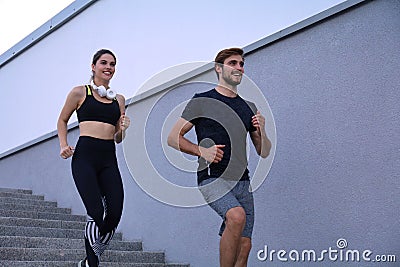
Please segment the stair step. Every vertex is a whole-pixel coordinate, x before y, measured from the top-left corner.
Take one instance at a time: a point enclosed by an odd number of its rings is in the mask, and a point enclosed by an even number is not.
[[[75,229],[79,229],[81,230],[85,228],[85,222],[71,221],[54,220],[36,219],[28,218],[6,217],[0,217],[0,225],[9,226],[18,226],[31,227],[52,228]]]
[[[51,207],[57,207],[57,202],[55,202],[40,200],[24,199],[8,197],[4,197],[0,198],[0,206],[3,204],[13,204],[32,205],[42,206]]]
[[[20,189],[4,188],[0,188],[0,192],[4,192],[17,193],[28,194],[32,194],[32,190],[24,189]]]
[[[24,218],[41,219],[58,220],[73,221],[77,221],[86,222],[86,216],[81,215],[77,215],[58,213],[40,212],[36,211],[32,211],[10,210],[0,209],[0,216],[3,217],[15,217]]]
[[[21,236],[38,237],[61,238],[65,238],[78,239],[82,238],[84,234],[83,230],[60,229],[54,228],[48,228],[28,227],[6,226],[0,225],[0,231],[3,235],[12,236]]]
[[[0,247],[0,260],[7,260],[30,261],[40,260],[65,261],[73,261],[77,262],[81,259],[85,257],[85,249],[54,249],[32,248],[6,248]],[[101,257],[101,261],[109,262],[148,263],[164,263],[165,256],[163,252],[128,251],[124,251],[106,250]]]
[[[8,226],[0,225],[0,233],[3,233],[3,235],[12,236],[19,236],[40,237],[63,238],[79,239],[83,238],[84,234],[84,229],[70,229],[50,228],[28,227]],[[117,232],[114,235],[113,239],[118,240],[122,240],[122,234]]]
[[[67,208],[51,207],[32,205],[26,205],[11,203],[4,203],[0,205],[0,209],[9,210],[31,211],[43,212],[54,213],[67,214],[71,214],[71,209]]]
[[[14,236],[0,236],[0,247],[30,248],[45,248],[49,249],[52,248],[75,249],[84,249],[84,242],[83,238],[79,239],[57,238],[36,237]],[[108,249],[112,250],[135,251],[143,251],[142,242],[138,241],[119,241],[112,238]]]
[[[17,198],[24,199],[40,200],[44,200],[44,196],[40,195],[35,195],[22,193],[16,192],[0,192],[0,198],[5,197]]]

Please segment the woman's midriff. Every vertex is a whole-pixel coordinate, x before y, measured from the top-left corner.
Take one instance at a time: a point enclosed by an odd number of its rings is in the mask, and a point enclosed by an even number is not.
[[[109,140],[113,140],[114,138],[115,130],[115,126],[111,125],[111,124],[95,121],[84,121],[79,124],[80,134],[80,136],[89,136],[94,137],[100,139]]]

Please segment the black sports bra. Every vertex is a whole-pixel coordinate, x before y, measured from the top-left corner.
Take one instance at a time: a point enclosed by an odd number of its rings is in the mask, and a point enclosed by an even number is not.
[[[89,121],[97,121],[107,123],[116,126],[117,123],[121,115],[120,108],[117,100],[115,97],[111,103],[104,103],[97,100],[94,98],[91,87],[89,85],[85,85],[86,93],[86,97],[84,101],[80,107],[76,110],[77,114],[78,122]]]

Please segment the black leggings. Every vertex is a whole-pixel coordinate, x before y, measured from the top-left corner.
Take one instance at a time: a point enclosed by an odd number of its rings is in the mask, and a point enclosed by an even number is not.
[[[104,140],[86,136],[80,136],[71,163],[73,177],[77,188],[87,212],[88,218],[85,231],[85,237],[89,243],[97,257],[99,258],[112,238],[121,218],[123,206],[123,200],[124,196],[122,180],[118,167],[115,151],[115,144],[113,140]]]

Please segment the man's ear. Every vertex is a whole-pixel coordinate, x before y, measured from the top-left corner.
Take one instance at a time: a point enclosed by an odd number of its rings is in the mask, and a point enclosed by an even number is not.
[[[215,66],[215,71],[220,74],[221,74],[222,70],[222,65],[220,63],[216,63]]]

